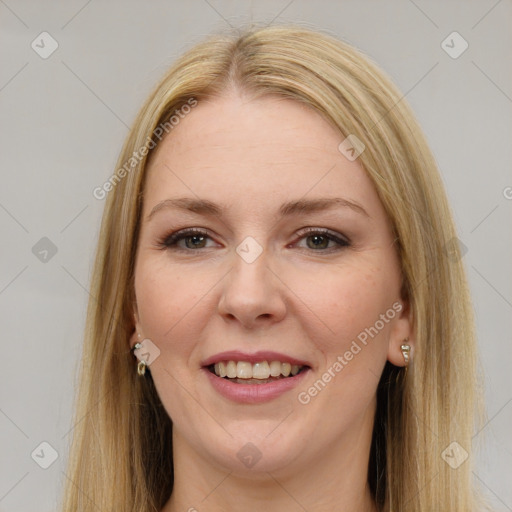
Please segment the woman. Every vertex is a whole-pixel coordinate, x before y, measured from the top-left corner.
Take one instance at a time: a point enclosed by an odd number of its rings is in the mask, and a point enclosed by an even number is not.
[[[358,51],[330,36],[297,27],[280,26],[253,30],[231,36],[215,36],[191,49],[171,68],[142,108],[121,153],[116,173],[94,195],[107,198],[92,285],[76,421],[63,510],[184,511],[256,510],[361,511],[477,511],[485,506],[471,483],[473,419],[481,411],[480,390],[475,386],[476,346],[470,299],[452,217],[436,165],[409,107],[389,79]]]

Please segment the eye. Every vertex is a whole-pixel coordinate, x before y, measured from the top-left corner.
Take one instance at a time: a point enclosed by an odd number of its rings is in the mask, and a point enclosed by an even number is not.
[[[175,248],[178,250],[182,250],[186,251],[191,248],[192,250],[205,248],[206,239],[210,238],[207,232],[199,229],[187,229],[185,230],[172,233],[159,242],[159,246],[163,248]],[[179,241],[185,240],[185,247],[177,245]]]
[[[340,250],[345,247],[349,247],[351,245],[349,240],[330,231],[324,228],[311,228],[299,233],[301,236],[300,240],[306,240],[307,248],[319,252],[328,252]],[[328,246],[330,242],[334,242],[335,246],[329,248]],[[311,240],[311,243],[308,243],[307,240]]]

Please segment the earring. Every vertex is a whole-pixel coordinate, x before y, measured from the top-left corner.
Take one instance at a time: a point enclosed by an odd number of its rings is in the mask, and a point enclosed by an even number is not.
[[[409,343],[403,343],[401,346],[401,350],[404,358],[405,364],[406,367],[409,363],[410,358],[409,354],[411,349],[411,345],[407,344]],[[409,340],[409,338],[404,339],[404,342],[410,341]]]
[[[138,364],[137,367],[137,372],[139,376],[144,376],[147,364],[145,360],[141,359]],[[138,342],[137,342],[132,349],[132,351],[138,350],[138,349],[142,348],[142,344]],[[140,339],[140,333],[138,336],[139,336]]]

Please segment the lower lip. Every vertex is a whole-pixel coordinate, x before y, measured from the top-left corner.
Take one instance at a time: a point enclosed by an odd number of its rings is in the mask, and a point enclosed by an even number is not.
[[[298,385],[310,370],[309,368],[292,377],[285,378],[263,384],[238,384],[230,381],[225,378],[219,377],[205,368],[201,369],[206,375],[214,389],[223,396],[235,402],[252,404],[266,402],[276,398]]]

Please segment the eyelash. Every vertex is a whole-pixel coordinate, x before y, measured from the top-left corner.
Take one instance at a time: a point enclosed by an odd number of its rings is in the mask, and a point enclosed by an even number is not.
[[[206,231],[191,228],[175,232],[167,235],[158,242],[158,247],[162,249],[169,249],[182,252],[195,252],[205,248],[193,249],[185,249],[177,247],[177,242],[193,236],[202,236],[212,239]],[[341,250],[352,245],[348,239],[339,237],[330,231],[324,228],[311,228],[300,232],[301,239],[316,235],[322,236],[338,244],[338,247],[322,250],[309,249],[314,252],[325,252],[329,253]]]

